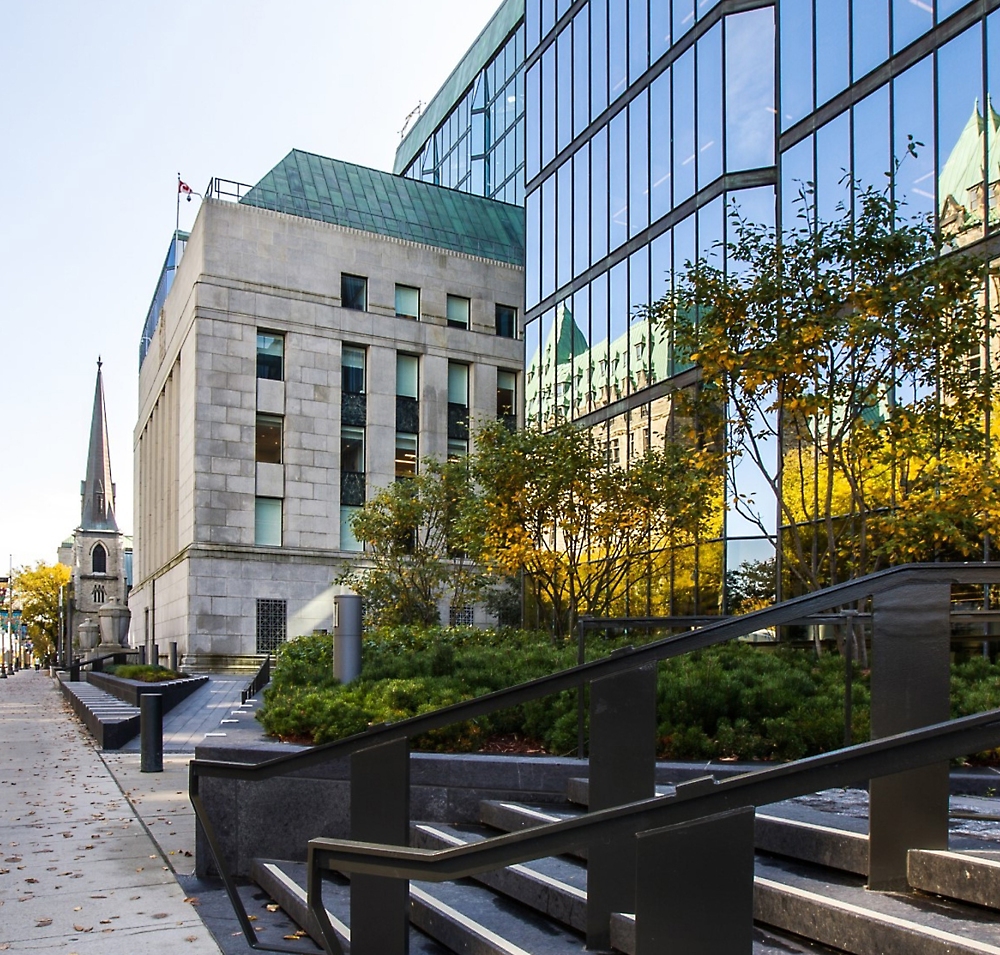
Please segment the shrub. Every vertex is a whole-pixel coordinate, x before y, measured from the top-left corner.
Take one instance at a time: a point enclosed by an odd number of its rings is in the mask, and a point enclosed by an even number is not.
[[[161,666],[149,664],[112,664],[104,666],[104,672],[121,678],[150,683],[181,679],[185,675]]]

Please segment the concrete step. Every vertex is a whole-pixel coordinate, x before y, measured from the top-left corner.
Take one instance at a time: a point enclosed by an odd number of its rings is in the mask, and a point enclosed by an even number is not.
[[[467,880],[449,883],[412,882],[410,886],[411,954],[461,953],[468,955],[579,955],[584,946],[582,935],[557,927],[551,920],[516,902],[507,901],[498,906],[496,896],[490,889]],[[253,878],[289,915],[318,942],[318,933],[306,905],[306,868],[304,864],[269,860],[254,860]],[[324,887],[324,901],[336,931],[348,948],[350,942],[349,883],[335,876]]]
[[[921,891],[967,902],[1000,912],[1000,851],[939,851],[914,849],[908,852],[907,878],[911,886]]]
[[[138,707],[126,703],[86,682],[72,682],[60,680],[61,690],[77,715],[86,726],[102,749],[111,750],[120,748],[140,732],[140,711]]]

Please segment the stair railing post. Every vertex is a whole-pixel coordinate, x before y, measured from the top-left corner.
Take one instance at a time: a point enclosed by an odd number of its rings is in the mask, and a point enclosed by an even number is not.
[[[950,583],[906,584],[873,598],[872,672],[871,677],[871,739],[877,739],[950,719]],[[869,837],[869,889],[900,890],[907,889],[907,853],[910,848],[946,849],[948,844],[949,768],[947,761],[920,769],[870,780]]]
[[[402,739],[360,751],[351,755],[351,840],[405,846],[409,844],[409,749],[407,739]],[[356,874],[350,879],[351,955],[407,955],[409,948],[409,884],[407,880]]]
[[[656,664],[647,664],[616,675],[593,681],[590,693],[589,810],[599,810],[651,797],[655,794]],[[636,841],[633,837],[613,842],[595,843],[588,846],[587,946],[591,949],[610,948],[610,917],[612,912],[633,912],[635,908],[636,884]]]

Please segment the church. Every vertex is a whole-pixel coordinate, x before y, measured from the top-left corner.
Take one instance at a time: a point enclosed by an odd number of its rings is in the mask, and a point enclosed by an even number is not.
[[[132,540],[124,536],[118,526],[115,513],[115,485],[112,478],[101,362],[99,358],[91,424],[86,475],[81,484],[81,523],[60,547],[58,553],[59,562],[70,567],[72,572],[72,597],[66,626],[75,645],[79,626],[87,620],[97,623],[97,612],[102,605],[115,598],[124,607],[131,586]]]

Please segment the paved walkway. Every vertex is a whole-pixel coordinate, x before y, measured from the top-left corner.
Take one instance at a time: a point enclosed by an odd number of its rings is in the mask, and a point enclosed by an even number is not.
[[[193,820],[186,831],[178,824],[191,813],[186,794],[186,761],[170,759],[172,773],[137,775],[139,755],[103,759],[88,733],[64,703],[57,685],[45,672],[23,671],[0,683],[0,951],[117,955],[141,951],[217,955],[221,951],[174,877],[174,860],[185,860],[176,869],[193,868]],[[152,830],[125,796],[112,770],[119,772],[137,808],[152,809],[154,824],[164,824],[163,852],[151,835]]]

